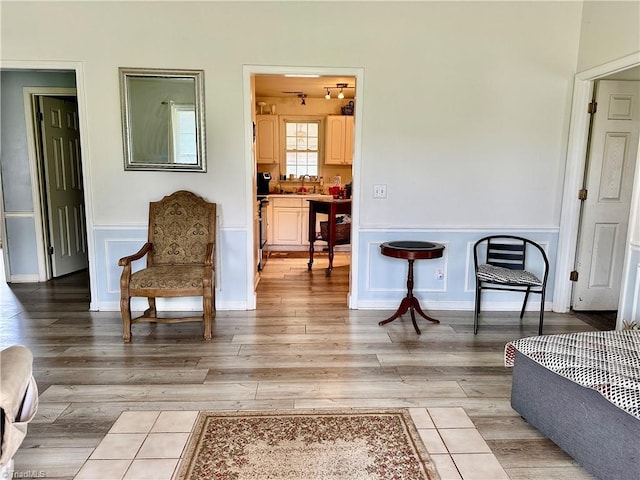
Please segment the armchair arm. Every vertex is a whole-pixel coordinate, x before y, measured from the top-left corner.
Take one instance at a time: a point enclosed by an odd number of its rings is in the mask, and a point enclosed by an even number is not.
[[[212,266],[214,265],[215,255],[215,246],[212,242],[207,244],[207,249],[205,259],[205,265],[208,266]]]
[[[118,265],[124,267],[130,265],[132,261],[138,260],[144,257],[147,253],[151,251],[152,247],[152,243],[146,242],[139,251],[132,255],[123,257],[118,260]]]
[[[38,388],[32,373],[33,355],[29,349],[21,345],[14,345],[0,351],[0,364],[2,368],[0,372],[0,420],[2,424],[0,428],[1,433],[0,442],[1,447],[0,458],[0,474],[11,470],[11,466],[7,471],[6,466],[11,464],[13,456],[20,446],[27,432],[27,425],[35,416],[38,406]]]

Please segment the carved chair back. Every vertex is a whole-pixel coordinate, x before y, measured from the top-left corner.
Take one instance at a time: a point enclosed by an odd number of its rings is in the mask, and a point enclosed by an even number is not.
[[[184,265],[205,264],[208,243],[215,244],[215,205],[188,191],[179,191],[158,201],[150,203],[149,226],[149,241],[153,246],[153,251],[147,256],[147,266],[168,265]]]

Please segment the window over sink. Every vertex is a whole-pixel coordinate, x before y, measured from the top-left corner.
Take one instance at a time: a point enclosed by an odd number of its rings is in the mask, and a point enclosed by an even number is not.
[[[285,157],[286,173],[287,177],[291,175],[297,178],[303,175],[316,176],[318,175],[320,136],[320,120],[304,120],[284,119],[285,133]]]

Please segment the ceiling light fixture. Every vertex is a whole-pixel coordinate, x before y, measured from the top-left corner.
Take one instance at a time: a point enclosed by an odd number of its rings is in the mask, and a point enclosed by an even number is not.
[[[327,91],[325,97],[327,100],[331,99],[331,90],[335,89],[340,91],[339,92],[337,96],[338,99],[344,99],[345,97],[344,90],[347,89],[352,89],[356,88],[348,85],[350,84],[346,83],[337,83],[335,87],[331,86],[322,87]]]

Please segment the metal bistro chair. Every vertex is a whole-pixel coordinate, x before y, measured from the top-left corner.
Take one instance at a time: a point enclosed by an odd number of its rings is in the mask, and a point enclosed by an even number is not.
[[[520,291],[525,293],[524,300],[520,315],[522,320],[530,292],[541,295],[538,335],[542,335],[545,295],[549,266],[548,258],[540,245],[528,239],[516,236],[506,235],[494,235],[482,238],[474,244],[474,262],[476,285],[476,291],[474,321],[474,334],[477,334],[482,290]],[[539,252],[544,269],[541,279],[527,269],[527,250]],[[484,263],[479,263],[480,254],[484,252]]]

